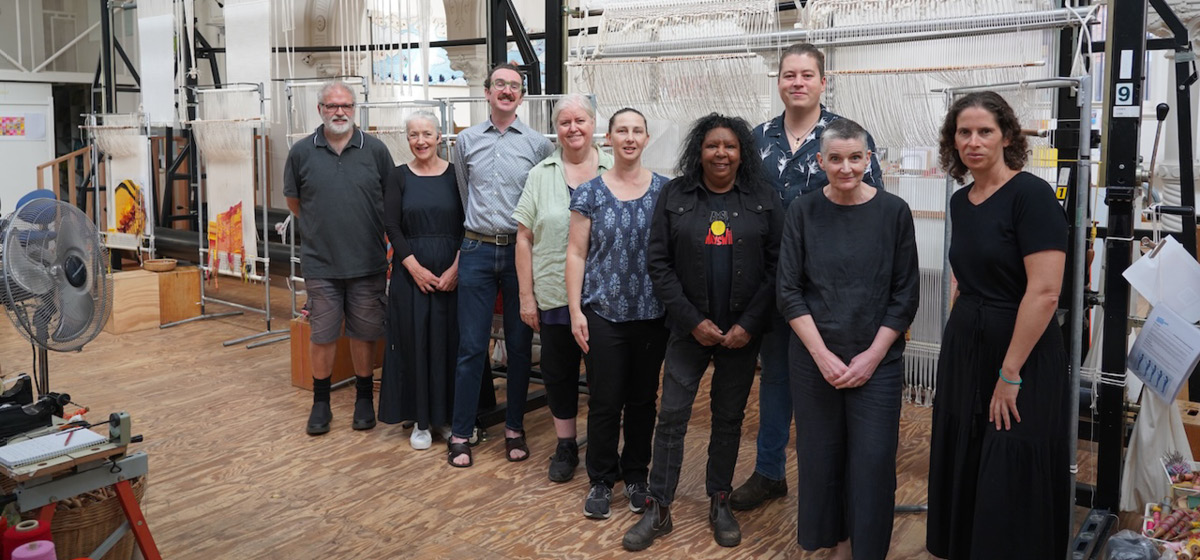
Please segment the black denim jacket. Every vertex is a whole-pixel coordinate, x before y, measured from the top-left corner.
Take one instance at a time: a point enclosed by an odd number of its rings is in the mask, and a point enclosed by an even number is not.
[[[703,186],[683,178],[676,178],[665,184],[656,205],[648,247],[648,269],[655,293],[666,304],[668,325],[678,336],[690,336],[693,329],[709,316],[704,239],[710,225],[708,192]],[[782,232],[783,210],[771,187],[765,184],[758,185],[735,184],[729,210],[729,228],[733,236],[733,263],[730,310],[735,322],[753,336],[768,331],[774,306],[777,259]]]

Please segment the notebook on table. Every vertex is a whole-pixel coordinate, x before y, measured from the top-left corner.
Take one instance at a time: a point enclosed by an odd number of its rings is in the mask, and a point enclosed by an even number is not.
[[[9,469],[13,469],[47,460],[98,444],[106,442],[107,438],[88,429],[76,429],[50,434],[0,447],[0,464]]]

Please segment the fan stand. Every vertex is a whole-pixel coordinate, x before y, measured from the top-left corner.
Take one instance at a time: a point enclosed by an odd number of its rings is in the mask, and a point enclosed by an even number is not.
[[[47,395],[50,391],[49,385],[48,362],[48,351],[45,347],[38,346],[36,351],[37,355],[37,370],[34,377],[39,397]]]
[[[49,381],[48,357],[49,353],[47,349],[44,345],[35,343],[36,351],[36,372],[34,372],[34,377],[35,385],[38,391],[38,396],[42,397],[46,395],[50,392]],[[43,341],[48,341],[48,334],[45,325],[37,325],[37,339]]]

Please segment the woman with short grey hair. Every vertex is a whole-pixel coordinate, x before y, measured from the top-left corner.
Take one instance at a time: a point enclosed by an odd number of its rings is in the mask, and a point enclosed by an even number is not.
[[[822,134],[818,161],[828,177],[828,185],[797,198],[790,206],[785,221],[779,259],[777,284],[779,309],[794,335],[789,342],[791,392],[794,404],[798,467],[798,542],[804,550],[832,549],[832,560],[884,560],[890,547],[896,483],[895,470],[903,376],[904,333],[914,319],[919,299],[919,271],[912,213],[903,199],[862,181],[872,161],[865,129],[843,117],[830,123]]]
[[[540,334],[541,354],[540,367],[558,441],[548,469],[548,478],[554,482],[565,482],[572,479],[579,462],[576,424],[581,351],[572,334],[565,281],[565,271],[571,196],[574,189],[612,167],[613,157],[601,150],[594,142],[595,113],[590,100],[580,93],[564,95],[551,111],[557,135],[557,147],[553,153],[530,170],[522,193],[513,215],[518,224],[515,259],[519,288],[521,320]],[[528,457],[528,449],[508,446],[509,461],[523,460]]]

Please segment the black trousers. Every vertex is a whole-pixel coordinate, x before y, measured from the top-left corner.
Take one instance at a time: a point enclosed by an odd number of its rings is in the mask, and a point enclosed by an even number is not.
[[[904,360],[899,359],[880,365],[865,384],[857,388],[837,389],[828,383],[798,337],[792,335],[790,343],[790,376],[797,430],[798,495],[797,538],[802,548],[809,551],[833,547],[842,540],[850,539],[854,560],[884,560],[888,555],[893,529],[896,482],[895,469],[901,408]]]
[[[591,483],[602,483],[611,488],[620,475],[627,484],[647,482],[656,412],[656,404],[660,373],[669,333],[662,319],[622,322],[611,322],[596,314],[588,307],[584,311],[588,321],[590,351],[585,358],[589,388],[586,466]],[[618,451],[624,413],[624,448]]]
[[[711,429],[706,477],[706,492],[708,496],[732,490],[732,480],[737,459],[746,403],[753,381],[762,336],[755,336],[743,348],[731,349],[720,346],[703,346],[690,335],[682,336],[672,333],[668,341],[664,370],[661,405],[653,443],[653,466],[650,479],[651,494],[660,504],[669,505],[673,502],[683,460],[684,440],[700,382],[710,362],[714,365],[711,387]]]
[[[573,336],[570,325],[560,325],[540,324],[541,355],[539,365],[546,391],[548,406],[554,418],[566,420],[575,418],[578,414],[580,361],[582,353]]]

